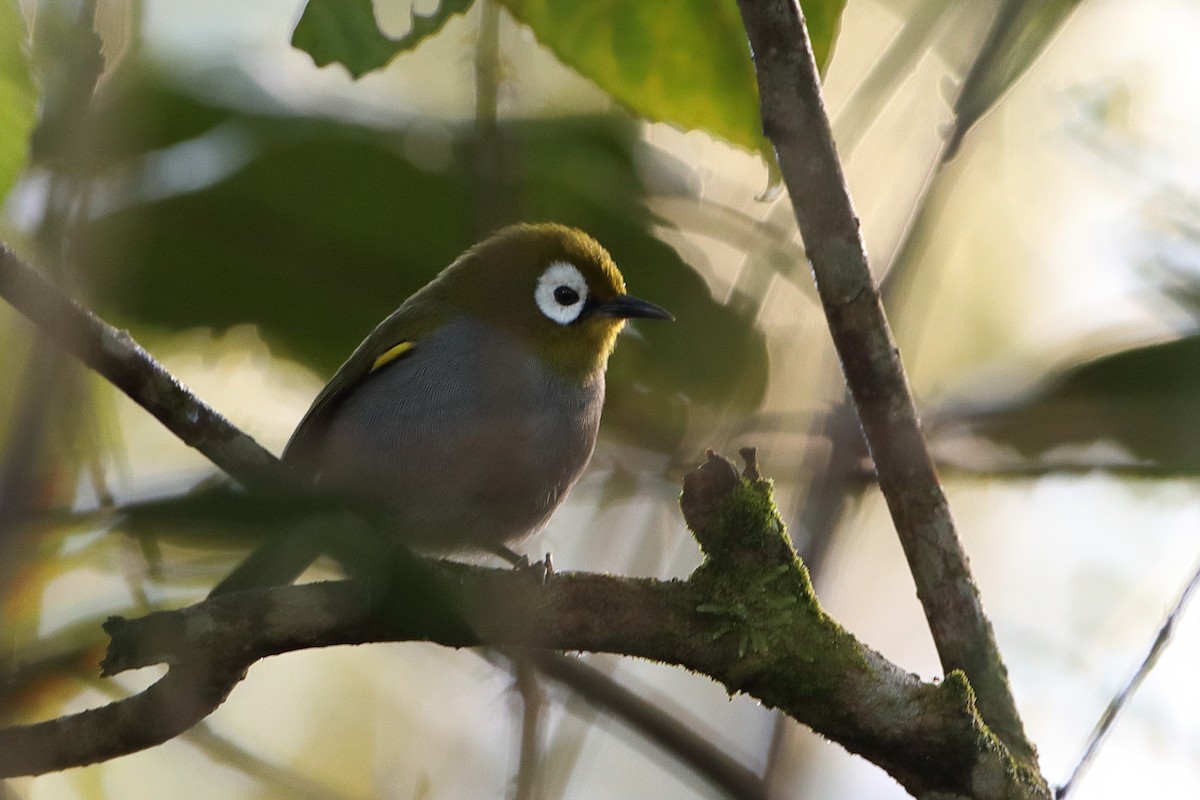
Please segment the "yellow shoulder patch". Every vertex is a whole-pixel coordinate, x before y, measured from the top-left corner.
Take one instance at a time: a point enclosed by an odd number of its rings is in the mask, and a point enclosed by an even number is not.
[[[399,358],[409,351],[415,346],[415,342],[411,341],[403,341],[387,350],[377,357],[372,364],[370,372],[373,372]]]

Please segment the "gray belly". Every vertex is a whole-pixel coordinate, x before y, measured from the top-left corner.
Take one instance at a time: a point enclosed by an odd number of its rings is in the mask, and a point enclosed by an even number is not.
[[[317,449],[317,484],[325,489],[383,503],[394,513],[403,541],[421,549],[445,550],[493,547],[539,530],[585,468],[594,447],[604,395],[603,375],[586,386],[572,385],[532,356],[516,338],[471,321],[461,320],[420,341],[408,355],[368,376],[331,414]]]

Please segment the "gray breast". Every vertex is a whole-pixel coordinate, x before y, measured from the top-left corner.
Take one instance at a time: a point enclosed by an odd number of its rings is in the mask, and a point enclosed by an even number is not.
[[[464,316],[422,340],[408,354],[367,377],[331,414],[317,449],[320,487],[384,503],[396,513],[404,541],[414,546],[439,550],[494,547],[540,529],[586,466],[594,446],[604,394],[603,375],[584,386],[575,385],[549,369],[515,337]]]

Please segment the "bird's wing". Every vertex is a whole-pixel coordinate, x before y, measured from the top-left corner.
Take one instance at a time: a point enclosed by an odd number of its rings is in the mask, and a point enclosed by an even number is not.
[[[290,438],[283,455],[284,460],[297,465],[305,465],[323,433],[332,414],[348,393],[370,374],[401,361],[418,346],[420,341],[436,324],[437,315],[433,309],[414,307],[406,302],[376,327],[341,366],[317,396]]]

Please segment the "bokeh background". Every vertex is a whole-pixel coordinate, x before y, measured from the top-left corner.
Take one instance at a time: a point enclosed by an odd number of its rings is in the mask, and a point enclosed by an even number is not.
[[[94,4],[104,63],[91,59],[90,3],[4,0],[1,148],[17,153],[0,227],[5,240],[142,343],[192,389],[277,453],[326,378],[375,323],[473,241],[512,220],[556,220],[585,228],[610,248],[634,292],[672,309],[676,324],[633,326],[613,357],[603,437],[589,472],[528,551],[553,553],[557,568],[685,577],[700,559],[675,507],[680,477],[710,447],[728,453],[752,443],[829,612],[889,658],[930,679],[940,668],[851,413],[788,204],[754,130],[752,78],[733,3],[589,4],[555,19],[553,3],[517,3],[529,28],[498,3],[374,2],[379,28],[393,39],[451,7],[442,29],[360,79],[289,44],[305,3],[143,0]],[[1183,0],[1018,2],[1009,0],[854,0],[803,4],[810,16],[835,11],[823,37],[826,101],[868,248],[966,547],[1047,778],[1065,780],[1095,720],[1138,663],[1200,554],[1200,336],[1200,100],[1200,6]],[[155,672],[99,682],[103,618],[198,600],[236,562],[238,550],[130,526],[115,508],[185,492],[216,472],[132,403],[52,349],[6,305],[0,312],[0,552],[5,710],[11,720],[41,719],[104,702],[153,681]],[[475,798],[512,796],[524,703],[504,659],[408,643],[293,654],[257,664],[223,707],[195,731],[166,745],[101,765],[9,783],[12,796],[34,798]],[[885,773],[702,677],[632,660],[581,655],[768,778],[774,797],[904,797]],[[1200,703],[1194,689],[1200,620],[1184,616],[1167,651],[1074,794],[1079,798],[1200,797]],[[583,798],[723,796],[656,746],[554,682],[545,681],[537,797]],[[658,76],[664,59],[687,71],[702,62],[709,83],[675,84]],[[29,122],[36,97],[44,114],[27,154]],[[35,85],[12,78],[33,64]]]

